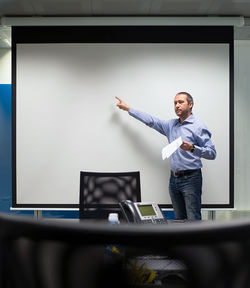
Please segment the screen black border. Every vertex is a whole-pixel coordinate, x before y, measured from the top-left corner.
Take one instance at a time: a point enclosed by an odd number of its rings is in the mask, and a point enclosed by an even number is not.
[[[17,204],[16,185],[16,107],[16,44],[27,43],[225,43],[229,44],[229,98],[229,130],[230,145],[229,166],[229,204],[203,204],[201,208],[209,208],[213,209],[224,208],[234,208],[234,27],[232,26],[137,26],[124,26],[16,26],[12,27],[12,207],[15,208],[79,208],[78,204]],[[161,204],[160,208],[172,208],[172,204]]]

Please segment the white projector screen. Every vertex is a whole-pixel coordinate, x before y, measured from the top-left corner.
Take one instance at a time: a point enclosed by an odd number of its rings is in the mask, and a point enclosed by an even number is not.
[[[145,43],[110,43],[106,42],[68,43],[39,43],[15,42],[15,150],[15,184],[13,196],[13,207],[77,207],[79,202],[80,171],[111,172],[140,171],[142,200],[146,202],[152,201],[167,207],[171,206],[168,188],[170,173],[170,160],[161,160],[161,150],[167,143],[167,138],[141,123],[116,107],[115,95],[121,97],[132,107],[145,111],[162,119],[175,118],[173,101],[176,93],[182,91],[188,91],[194,98],[193,114],[207,125],[212,134],[212,139],[217,151],[217,158],[213,161],[203,160],[203,193],[202,197],[203,207],[232,207],[232,194],[230,176],[230,110],[230,43]]]

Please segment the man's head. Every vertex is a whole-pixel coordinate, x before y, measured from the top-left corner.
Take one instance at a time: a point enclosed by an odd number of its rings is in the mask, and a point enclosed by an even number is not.
[[[183,121],[191,115],[192,113],[193,104],[194,104],[192,96],[189,93],[185,92],[180,92],[178,93],[177,93],[174,99],[174,106],[176,115],[180,118],[181,122]]]

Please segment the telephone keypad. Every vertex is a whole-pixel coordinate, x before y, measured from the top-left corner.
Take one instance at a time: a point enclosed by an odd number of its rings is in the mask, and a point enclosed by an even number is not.
[[[154,222],[157,224],[165,224],[166,222],[166,220],[162,218],[160,219],[154,219]]]
[[[148,220],[143,220],[142,223],[145,224],[152,224],[153,223],[151,219],[146,219]]]
[[[158,219],[150,219],[144,220],[143,219],[142,224],[165,224],[168,222],[164,219],[166,218],[160,218]]]

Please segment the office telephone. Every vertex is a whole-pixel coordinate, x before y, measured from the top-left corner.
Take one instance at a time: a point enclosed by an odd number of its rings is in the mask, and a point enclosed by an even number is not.
[[[163,215],[161,210],[159,206],[158,205],[154,203],[138,202],[133,202],[129,200],[125,200],[119,203],[119,204],[123,214],[128,223],[149,224],[165,224],[168,222],[167,221]]]

